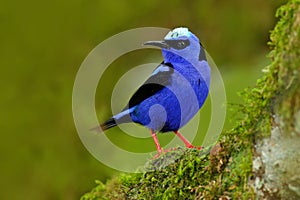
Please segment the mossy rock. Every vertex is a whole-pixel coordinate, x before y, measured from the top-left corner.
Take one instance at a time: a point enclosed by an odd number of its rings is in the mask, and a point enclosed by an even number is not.
[[[172,164],[163,165],[174,152],[169,152],[154,160],[149,161],[146,167],[153,169],[145,173],[127,174],[122,174],[110,180],[105,185],[97,180],[97,186],[82,196],[81,200],[110,199],[300,199],[300,155],[299,151],[300,143],[300,10],[300,0],[290,0],[287,4],[279,8],[276,15],[280,18],[275,28],[272,32],[270,45],[272,49],[269,55],[273,62],[262,71],[266,72],[253,89],[248,89],[244,92],[245,102],[240,111],[246,115],[243,120],[236,122],[237,125],[227,132],[222,134],[218,142],[212,147],[199,151],[192,149],[179,149],[180,154]]]
[[[300,55],[300,1],[293,0],[286,5],[278,9],[277,14],[281,18],[271,35],[271,46],[274,48],[270,54],[273,60],[272,64],[267,69],[268,75],[263,83],[270,89],[270,96],[267,97],[269,102],[267,105],[268,121],[271,129],[266,132],[269,137],[261,137],[266,134],[255,134],[255,146],[253,167],[255,180],[253,185],[255,189],[257,197],[267,199],[300,199],[300,153],[299,149],[300,145]]]

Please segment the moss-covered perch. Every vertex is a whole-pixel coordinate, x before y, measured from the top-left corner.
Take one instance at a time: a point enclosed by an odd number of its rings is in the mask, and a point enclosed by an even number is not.
[[[265,75],[257,83],[255,87],[244,92],[246,101],[241,111],[245,114],[245,118],[237,123],[233,129],[222,134],[217,144],[200,152],[196,150],[179,149],[183,154],[177,161],[161,169],[141,174],[125,174],[108,181],[105,185],[97,181],[98,185],[82,197],[83,200],[102,199],[256,199],[300,199],[300,72],[300,0],[291,0],[286,5],[278,9],[277,16],[281,18],[272,32],[270,45],[273,49],[270,53],[273,62],[264,69]],[[148,163],[148,167],[157,167],[175,152],[170,152],[159,158]]]

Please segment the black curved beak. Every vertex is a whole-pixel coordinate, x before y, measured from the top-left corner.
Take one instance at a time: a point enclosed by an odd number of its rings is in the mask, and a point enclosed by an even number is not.
[[[169,48],[171,47],[164,41],[147,41],[149,42],[145,42],[144,45],[149,45],[156,46],[160,48],[170,49]]]

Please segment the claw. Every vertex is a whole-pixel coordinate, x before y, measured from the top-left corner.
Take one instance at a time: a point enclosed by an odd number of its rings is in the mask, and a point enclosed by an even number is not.
[[[174,148],[166,149],[162,150],[162,152],[158,152],[158,153],[154,155],[153,159],[155,159],[161,156],[162,154],[173,151],[177,149],[175,146]]]
[[[187,147],[188,148],[193,148],[200,151],[201,150],[205,147],[199,146],[192,146],[194,145]]]

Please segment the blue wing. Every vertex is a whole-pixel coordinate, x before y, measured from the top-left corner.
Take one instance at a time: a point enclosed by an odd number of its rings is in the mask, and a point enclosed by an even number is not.
[[[128,104],[127,105],[123,110],[123,111],[109,119],[99,126],[96,127],[91,130],[106,130],[115,126],[122,123],[132,122],[130,115],[130,113],[134,111],[136,105],[140,104],[143,101],[155,94],[159,91],[163,89],[166,85],[170,84],[171,78],[172,75],[174,71],[173,67],[171,63],[166,63],[162,62],[153,72],[151,75],[143,84],[133,95],[130,99]]]

